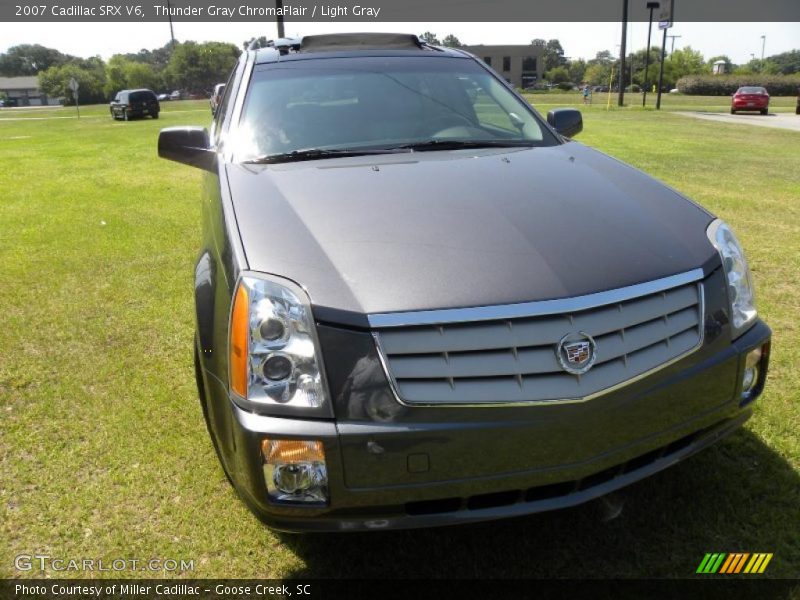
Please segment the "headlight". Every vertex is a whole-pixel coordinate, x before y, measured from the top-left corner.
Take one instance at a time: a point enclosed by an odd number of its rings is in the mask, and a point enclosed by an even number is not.
[[[728,296],[730,304],[733,333],[734,338],[741,334],[755,319],[757,315],[751,274],[741,246],[729,226],[721,220],[717,219],[711,223],[707,231],[708,238],[719,253],[721,257],[728,284]]]
[[[248,274],[240,278],[234,297],[230,326],[229,369],[230,389],[251,407],[269,407],[272,412],[284,412],[278,407],[286,407],[290,410],[316,410],[326,405],[326,391],[316,333],[308,299],[301,289],[289,281]]]

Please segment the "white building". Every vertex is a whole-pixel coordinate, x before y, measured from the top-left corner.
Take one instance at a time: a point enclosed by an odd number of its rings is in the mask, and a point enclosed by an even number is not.
[[[39,90],[37,76],[21,76],[19,77],[0,77],[0,92],[4,92],[12,101],[12,105],[24,106],[59,105],[58,98],[50,98]]]

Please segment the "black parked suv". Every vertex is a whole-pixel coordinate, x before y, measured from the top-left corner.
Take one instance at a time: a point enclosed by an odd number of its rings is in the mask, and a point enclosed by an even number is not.
[[[110,104],[110,113],[113,119],[119,119],[128,120],[135,117],[143,117],[148,115],[155,119],[159,118],[160,105],[155,93],[148,89],[138,89],[134,90],[123,90],[118,93]]]
[[[194,278],[196,377],[208,429],[224,469],[246,504],[270,526],[285,530],[377,530],[485,520],[571,506],[595,498],[673,465],[742,426],[765,385],[772,332],[757,316],[748,262],[731,229],[708,211],[636,169],[569,139],[583,128],[578,110],[552,110],[545,120],[480,59],[462,50],[430,46],[409,35],[353,34],[309,37],[243,53],[229,80],[210,134],[201,127],[169,128],[159,134],[159,155],[205,170],[202,202],[203,238]]]

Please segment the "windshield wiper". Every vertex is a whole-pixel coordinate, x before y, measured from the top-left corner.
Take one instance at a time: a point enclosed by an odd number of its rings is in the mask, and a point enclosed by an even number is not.
[[[399,148],[367,149],[327,149],[311,148],[282,153],[270,154],[252,158],[242,161],[245,164],[268,164],[310,160],[335,157],[346,157],[385,154],[405,152],[409,152],[410,150]]]
[[[398,149],[414,151],[441,150],[479,148],[504,147],[532,147],[535,143],[530,140],[459,140],[437,139],[424,140],[426,141],[410,143],[395,147],[393,149]]]

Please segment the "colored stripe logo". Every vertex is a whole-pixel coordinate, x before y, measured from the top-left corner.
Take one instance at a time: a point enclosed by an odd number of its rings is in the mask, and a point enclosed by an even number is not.
[[[762,574],[773,557],[773,553],[706,553],[696,571],[699,574],[737,574],[741,573],[748,574]]]

